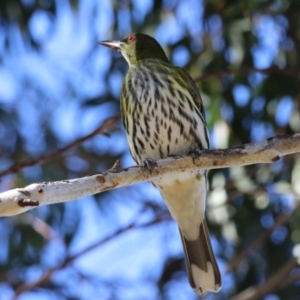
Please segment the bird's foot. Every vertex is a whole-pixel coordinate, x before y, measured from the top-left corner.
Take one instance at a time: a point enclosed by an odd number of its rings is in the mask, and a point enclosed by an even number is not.
[[[147,169],[151,174],[153,170],[157,165],[156,161],[150,158],[146,158],[143,162],[144,167],[147,168]]]
[[[191,156],[194,164],[195,164],[195,158],[199,157],[202,151],[201,149],[197,148],[189,148],[186,153],[187,155]]]

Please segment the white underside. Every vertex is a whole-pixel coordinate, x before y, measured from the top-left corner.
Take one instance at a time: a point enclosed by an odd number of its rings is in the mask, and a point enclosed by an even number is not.
[[[162,177],[152,182],[159,188],[159,189],[172,216],[177,222],[185,238],[189,240],[196,240],[199,236],[199,228],[204,218],[206,202],[206,183],[205,176],[199,171],[192,171],[186,172],[180,172]]]

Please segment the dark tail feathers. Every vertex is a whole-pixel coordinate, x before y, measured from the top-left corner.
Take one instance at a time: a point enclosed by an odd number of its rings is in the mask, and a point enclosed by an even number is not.
[[[200,231],[199,238],[194,241],[188,241],[183,235],[181,231],[180,232],[184,249],[188,276],[191,287],[200,295],[203,296],[208,292],[218,292],[222,285],[220,272],[213,252],[211,244],[208,229],[205,219],[200,226]]]

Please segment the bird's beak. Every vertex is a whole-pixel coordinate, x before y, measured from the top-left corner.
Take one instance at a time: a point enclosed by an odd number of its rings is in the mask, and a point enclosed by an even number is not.
[[[119,41],[99,41],[98,44],[108,47],[116,51],[120,52],[121,48],[121,42]]]

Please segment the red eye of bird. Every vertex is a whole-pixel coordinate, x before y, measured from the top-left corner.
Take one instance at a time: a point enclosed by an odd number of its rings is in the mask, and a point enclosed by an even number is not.
[[[130,35],[128,38],[128,42],[132,42],[136,40],[136,36],[134,35]]]

